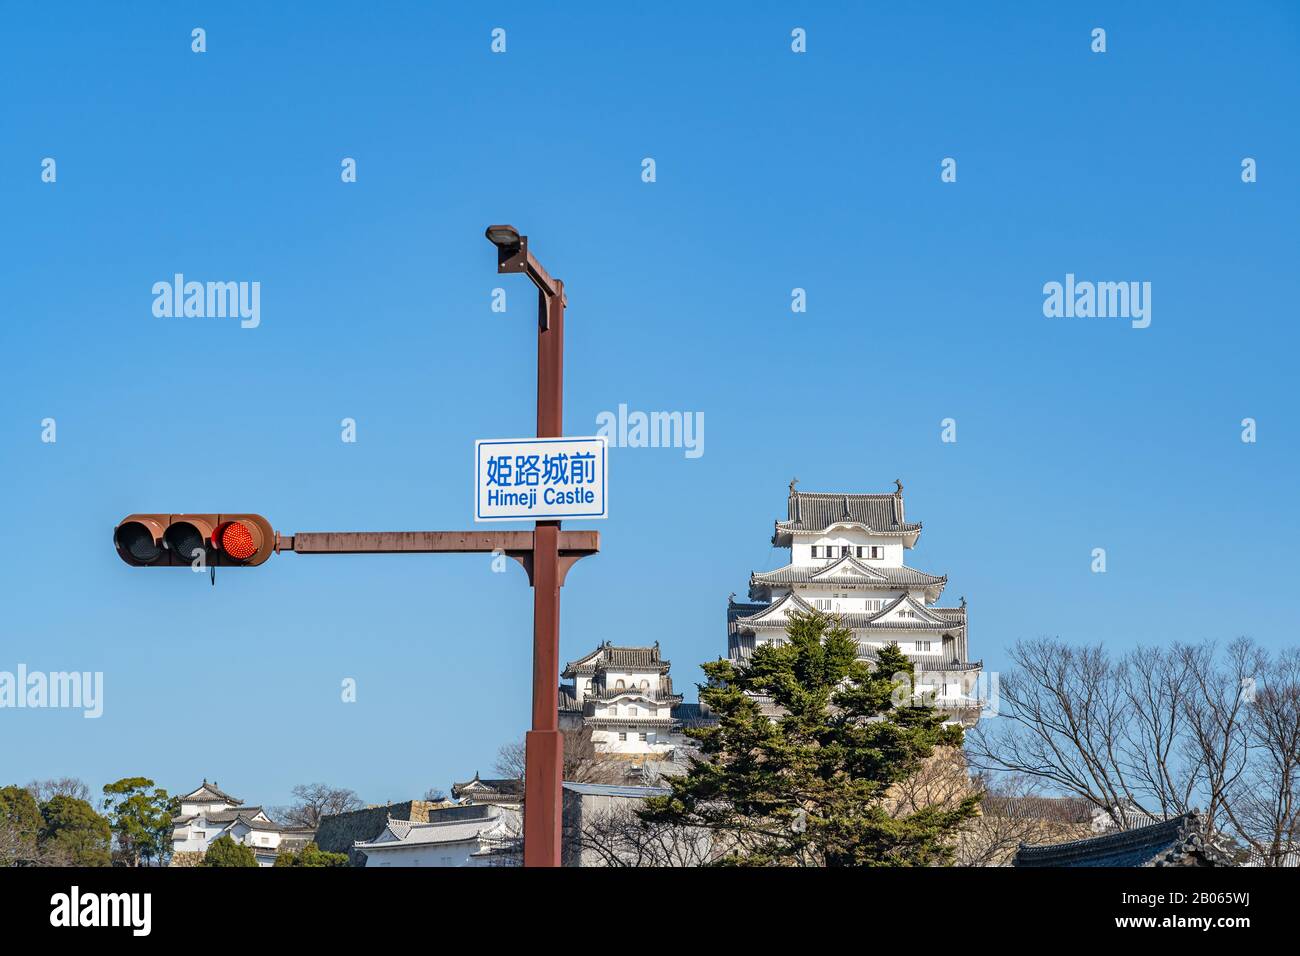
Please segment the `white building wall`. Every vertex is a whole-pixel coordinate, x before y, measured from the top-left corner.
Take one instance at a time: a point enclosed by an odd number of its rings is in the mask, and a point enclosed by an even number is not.
[[[884,549],[883,557],[875,559],[866,557],[872,552],[866,551],[863,557],[855,559],[872,566],[897,567],[903,565],[905,548],[901,538],[890,536],[870,535],[860,531],[840,530],[816,537],[800,535],[792,536],[791,563],[798,566],[826,566],[841,558],[840,548],[845,546],[869,548],[873,546]],[[834,546],[834,558],[826,557],[826,546]],[[818,548],[819,556],[814,558],[811,551],[814,546]]]
[[[482,861],[476,860],[471,856],[481,848],[478,840],[453,843],[397,847],[390,849],[367,848],[365,867],[458,867],[484,865]]]

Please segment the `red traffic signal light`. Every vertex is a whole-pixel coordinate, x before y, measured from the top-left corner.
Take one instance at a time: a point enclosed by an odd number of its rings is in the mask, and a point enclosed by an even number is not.
[[[192,566],[200,557],[206,566],[256,566],[268,559],[274,549],[276,536],[268,521],[258,514],[153,514],[130,514],[117,525],[113,536],[119,557],[132,566]]]

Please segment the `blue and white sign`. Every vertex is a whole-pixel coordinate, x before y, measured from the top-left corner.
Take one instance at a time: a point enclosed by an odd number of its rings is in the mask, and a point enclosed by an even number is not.
[[[475,492],[475,521],[501,521],[575,519],[602,519],[607,517],[607,442],[605,437],[574,438],[498,439],[476,441]]]

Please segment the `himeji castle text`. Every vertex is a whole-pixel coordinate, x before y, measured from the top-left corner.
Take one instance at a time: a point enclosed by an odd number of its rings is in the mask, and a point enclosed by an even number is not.
[[[732,661],[744,662],[758,644],[785,641],[788,614],[818,610],[835,616],[854,634],[862,660],[875,661],[877,649],[894,642],[914,665],[917,693],[934,694],[933,703],[953,720],[972,725],[978,718],[981,662],[969,660],[966,601],[955,607],[937,606],[948,579],[906,566],[904,552],[915,547],[923,525],[906,520],[902,481],[893,493],[875,494],[812,493],[800,491],[790,482],[787,518],[775,523],[772,546],[791,549],[790,564],[750,575],[749,604],[730,598],[727,609],[728,651]]]

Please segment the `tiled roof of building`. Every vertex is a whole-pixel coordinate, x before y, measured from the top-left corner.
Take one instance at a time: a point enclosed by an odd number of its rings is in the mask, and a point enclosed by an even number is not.
[[[558,700],[559,698],[558,710],[562,712],[574,712],[579,713],[583,711],[583,706],[578,701],[575,695],[574,688],[566,684],[560,684],[558,687]]]
[[[982,670],[982,661],[964,661],[951,654],[929,655],[904,652],[904,656],[911,662],[915,670],[926,672],[957,672]],[[866,645],[859,644],[859,654],[861,659],[873,662],[878,660],[876,649]]]
[[[606,641],[585,657],[567,664],[561,676],[571,678],[581,674],[592,674],[605,669],[654,671],[665,672],[670,668],[670,662],[660,656],[659,645],[657,641],[652,646],[615,646]]]
[[[878,567],[865,564],[850,555],[831,564],[815,566],[791,564],[768,572],[753,572],[750,579],[751,597],[755,586],[784,586],[823,583],[830,585],[847,583],[885,588],[896,587],[929,587],[946,584],[948,577],[932,575],[906,566],[898,567]],[[853,572],[852,576],[841,574],[832,575],[825,573],[841,564]]]
[[[1091,801],[1081,797],[1011,796],[986,794],[981,802],[981,811],[988,816],[997,817],[1040,820],[1056,823],[1085,824],[1091,823],[1099,809]]]
[[[919,532],[922,526],[920,522],[910,523],[905,520],[903,498],[901,489],[894,493],[874,494],[812,493],[793,490],[788,499],[788,519],[776,523],[777,533],[786,532],[818,533],[836,523],[851,522],[863,525],[873,531],[890,534]]]
[[[459,799],[466,795],[480,800],[484,796],[492,796],[501,797],[505,796],[522,798],[524,789],[523,781],[512,778],[500,778],[490,779],[480,778],[477,772],[472,780],[461,783],[453,783],[451,789],[453,797]]]
[[[261,831],[267,831],[280,832],[281,828],[279,824],[272,822],[255,820],[245,815],[240,815],[236,822],[242,822],[251,829]]]
[[[643,799],[651,797],[668,796],[673,792],[670,788],[642,786],[615,785],[563,782],[563,789],[581,796],[596,796],[619,797],[634,799]]]
[[[1242,866],[1254,868],[1265,867],[1294,868],[1300,867],[1300,847],[1283,848],[1279,853],[1252,851]]]
[[[694,702],[690,703],[679,703],[672,710],[672,716],[674,720],[687,724],[694,724],[716,722],[717,718],[706,704]]]
[[[247,807],[243,806],[220,811],[203,811],[200,815],[209,822],[216,823],[229,823],[241,816],[249,819],[264,811],[260,806]]]
[[[234,797],[220,790],[215,783],[208,783],[205,779],[199,788],[181,797],[182,801],[191,803],[212,802],[223,802],[234,805],[243,804],[242,800]]]
[[[1146,826],[1064,843],[1043,845],[1021,845],[1013,862],[1016,867],[1157,867],[1180,866],[1233,866],[1230,857],[1207,838],[1200,815],[1194,811],[1165,821]]]
[[[398,839],[386,841],[378,838],[372,841],[358,841],[354,847],[367,853],[415,845],[458,843],[477,839],[486,831],[501,827],[510,811],[498,807],[482,806],[478,814],[470,815],[460,814],[443,817],[432,813],[428,822],[416,822],[390,819],[386,827]]]
[[[741,603],[733,601],[729,602],[727,609],[729,652],[734,659],[745,659],[752,651],[753,638],[742,636],[758,629],[783,629],[784,624],[761,625],[757,627],[745,623],[745,619],[757,615],[770,608],[771,604],[753,603]],[[982,669],[982,661],[963,661],[952,654],[945,654],[939,657],[904,652],[918,669],[924,671],[966,671]],[[930,607],[928,611],[955,624],[960,623],[964,624],[966,612],[964,608],[938,608]],[[860,643],[861,652],[866,659],[874,659],[874,654],[869,646]],[[844,615],[847,627],[861,626],[848,615]],[[876,624],[872,629],[890,630],[888,626]],[[926,630],[935,628],[921,625]]]
[[[911,599],[909,595],[902,594],[876,612],[826,612],[850,629],[943,630],[950,628],[959,629],[966,625],[966,608],[927,608]],[[739,628],[785,629],[787,623],[779,615],[767,620],[757,620],[769,610],[789,602],[794,612],[808,613],[814,609],[795,592],[791,592],[773,605],[758,605],[759,610],[750,614],[733,618]],[[904,606],[918,617],[905,620],[884,620],[897,608]]]

